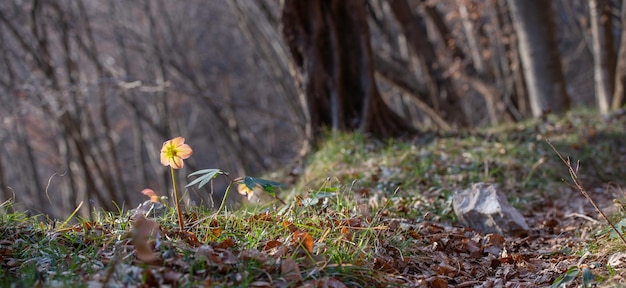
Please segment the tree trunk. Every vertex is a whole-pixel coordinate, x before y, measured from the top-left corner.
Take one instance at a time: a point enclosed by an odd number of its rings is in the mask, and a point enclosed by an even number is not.
[[[362,0],[357,1],[329,0],[310,1],[288,0],[284,3],[282,18],[283,26],[283,35],[291,53],[294,76],[300,91],[305,97],[310,116],[310,124],[316,139],[325,127],[331,127],[333,131],[351,131],[358,130],[384,137],[398,136],[415,131],[412,127],[385,104],[379,92],[374,79],[369,30],[366,17],[366,2]]]
[[[433,80],[435,86],[430,93],[435,95],[430,96],[436,100],[427,103],[431,104],[435,109],[439,111],[448,122],[461,126],[468,126],[470,122],[466,116],[461,102],[461,98],[455,90],[455,86],[449,78],[444,75],[444,70],[441,64],[437,60],[437,54],[433,46],[428,40],[426,25],[421,17],[412,12],[411,8],[406,0],[389,0],[390,7],[404,34],[415,58],[417,58],[425,68],[427,76]]]
[[[596,99],[599,111],[603,114],[609,113],[609,105],[614,85],[615,56],[613,50],[613,42],[610,9],[610,4],[608,0],[589,0],[589,9],[591,17],[591,26],[594,66],[594,76]]]
[[[614,95],[612,103],[612,108],[617,109],[624,105],[624,101],[626,98],[624,94],[626,94],[626,30],[626,0],[623,0],[621,10],[621,26],[622,30],[617,66]]]
[[[483,49],[480,44],[476,30],[474,26],[474,20],[470,15],[471,12],[469,11],[468,6],[472,5],[471,1],[466,0],[458,2],[459,14],[461,17],[461,21],[465,34],[467,41],[467,43],[475,70],[480,74],[485,74],[485,66],[481,52]]]
[[[556,37],[555,26],[553,18],[552,1],[532,0],[508,0],[514,26],[518,35],[520,56],[528,91],[533,116],[539,117],[546,112],[558,112],[566,110],[569,106],[569,99],[566,92],[564,76],[562,71]]]

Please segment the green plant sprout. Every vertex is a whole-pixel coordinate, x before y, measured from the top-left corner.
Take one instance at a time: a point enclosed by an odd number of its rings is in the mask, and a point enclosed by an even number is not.
[[[274,188],[282,188],[287,187],[283,184],[278,182],[247,176],[234,179],[231,178],[228,173],[218,169],[203,169],[192,173],[188,176],[199,176],[199,177],[190,182],[186,187],[190,187],[197,184],[199,189],[201,188],[219,175],[227,176],[230,181],[226,189],[220,205],[216,213],[216,215],[221,212],[225,204],[228,194],[233,183],[238,184],[238,189],[239,193],[250,198],[257,193],[267,193],[275,199],[279,200],[282,204],[286,204],[283,200],[277,197],[276,192]]]

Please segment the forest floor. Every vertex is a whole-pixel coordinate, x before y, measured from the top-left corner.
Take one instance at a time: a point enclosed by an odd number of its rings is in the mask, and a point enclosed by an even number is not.
[[[330,136],[299,170],[277,172],[264,178],[294,183],[281,194],[287,204],[250,205],[216,214],[214,209],[202,206],[186,207],[186,231],[179,231],[173,209],[155,219],[135,221],[128,211],[96,211],[92,220],[73,218],[57,221],[13,211],[11,201],[4,202],[0,219],[0,286],[63,287],[67,286],[106,287],[199,287],[570,287],[582,285],[626,286],[626,247],[585,197],[572,186],[568,169],[547,142],[547,138],[562,155],[570,157],[584,188],[619,229],[626,228],[625,194],[626,180],[626,115],[602,117],[587,111],[577,111],[544,119],[468,132],[444,134],[426,134],[415,138],[383,142],[356,134]],[[509,200],[526,218],[531,230],[523,235],[484,234],[462,226],[456,220],[451,203],[452,194],[478,182],[497,183]],[[159,234],[146,233],[146,226],[158,227]],[[136,235],[153,235],[146,240]]]

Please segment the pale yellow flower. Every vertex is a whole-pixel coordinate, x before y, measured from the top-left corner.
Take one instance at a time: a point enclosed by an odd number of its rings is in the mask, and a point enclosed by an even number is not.
[[[181,137],[177,137],[175,138],[164,142],[161,152],[160,156],[161,162],[164,166],[170,166],[175,169],[179,169],[183,168],[184,164],[183,160],[189,158],[193,152],[191,148],[188,144],[184,144],[185,139]]]
[[[254,191],[258,189],[250,189],[245,183],[244,185],[243,181],[238,184],[238,191],[240,194],[245,196],[250,200],[254,197],[257,191]],[[255,188],[257,188],[256,185]]]

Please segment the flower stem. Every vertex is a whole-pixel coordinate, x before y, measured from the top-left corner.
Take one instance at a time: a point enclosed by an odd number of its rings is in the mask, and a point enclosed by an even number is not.
[[[177,212],[179,228],[180,228],[181,232],[184,231],[184,222],[181,209],[180,207],[180,203],[178,190],[175,172],[174,168],[170,166],[171,170],[172,181],[174,190],[174,195],[176,208]]]
[[[222,210],[225,205],[226,200],[228,195],[228,193],[233,183],[232,179],[231,181],[227,187],[226,189],[221,203],[220,206],[215,214],[217,216]]]

